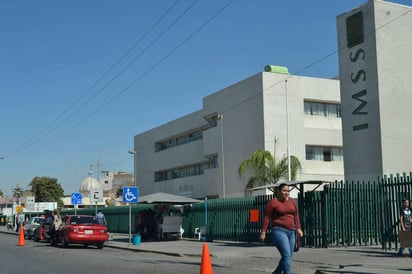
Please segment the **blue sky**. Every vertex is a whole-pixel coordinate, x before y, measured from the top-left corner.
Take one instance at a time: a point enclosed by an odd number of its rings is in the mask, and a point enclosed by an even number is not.
[[[98,161],[101,169],[133,172],[133,156],[127,153],[133,146],[133,136],[200,109],[203,97],[257,73],[267,64],[287,66],[292,74],[326,78],[338,75],[337,53],[318,63],[337,49],[336,16],[363,4],[366,0],[331,1],[327,0],[291,0],[287,1],[267,0],[209,0],[159,1],[112,0],[34,1],[0,1],[0,157],[5,157],[0,163],[0,189],[8,196],[17,185],[25,190],[34,176],[45,176],[57,178],[67,194],[77,191],[83,179],[87,177],[91,163],[96,179]],[[407,4],[409,0],[393,2]]]

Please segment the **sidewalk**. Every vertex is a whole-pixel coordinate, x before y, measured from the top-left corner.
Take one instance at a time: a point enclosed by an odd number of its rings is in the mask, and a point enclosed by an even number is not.
[[[308,273],[308,268],[313,269],[312,273],[320,274],[325,273],[360,273],[364,274],[369,273],[392,274],[403,273],[412,271],[412,259],[408,257],[397,257],[395,250],[385,252],[380,246],[360,246],[355,247],[323,248],[301,248],[300,251],[294,254],[293,263],[294,272],[299,273]],[[131,244],[129,244],[129,236],[124,234],[113,234],[113,239],[106,243],[107,247],[127,249],[142,252],[150,252],[175,256],[194,256],[201,257],[202,249],[204,243],[196,240],[188,239],[164,242],[143,242],[138,245],[133,245],[133,239],[131,239]],[[275,259],[275,256],[279,256],[274,247],[270,245],[255,243],[222,242],[221,241],[207,242],[212,262],[214,257],[233,257],[262,258]]]
[[[380,246],[363,246],[359,247],[321,248],[301,248],[299,252],[294,254],[293,261],[293,267],[294,273],[313,273],[317,274],[348,273],[352,273],[403,274],[407,272],[412,272],[412,259],[408,257],[395,257],[396,251],[394,250],[385,252]],[[133,237],[126,234],[118,234],[114,233],[109,241],[105,242],[105,247],[125,249],[138,252],[148,252],[173,256],[184,256],[197,257],[201,258],[203,245],[205,243],[192,239],[188,239],[169,241],[142,242],[138,245],[133,245]],[[225,242],[216,241],[208,243],[209,252],[213,263],[213,258],[228,258],[232,257],[243,258],[256,258],[258,261],[260,258],[279,259],[279,255],[273,246],[259,243],[253,243]],[[6,227],[0,226],[0,232],[7,233],[18,234],[14,232],[7,232]]]

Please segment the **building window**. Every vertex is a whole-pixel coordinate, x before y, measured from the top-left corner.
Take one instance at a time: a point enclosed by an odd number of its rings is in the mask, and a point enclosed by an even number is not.
[[[340,118],[341,116],[341,111],[340,104],[325,103],[319,102],[305,101],[304,104],[304,109],[305,115],[319,116],[328,117],[335,117]]]
[[[214,157],[212,159],[206,162],[193,165],[189,166],[172,169],[163,171],[159,171],[155,172],[155,182],[156,182],[175,179],[180,178],[193,176],[202,175],[206,169],[210,169],[217,168],[217,161]]]
[[[213,116],[210,121],[211,128],[212,127],[217,127],[218,123],[217,120],[218,122],[218,116]]]
[[[155,152],[161,151],[167,149],[177,146],[181,145],[198,140],[202,139],[203,137],[203,131],[201,130],[197,130],[199,131],[194,131],[190,133],[171,138],[164,141],[158,142],[155,143]]]
[[[342,162],[343,160],[343,149],[340,147],[335,147],[315,146],[306,146],[306,160],[327,161],[325,162],[337,161]]]

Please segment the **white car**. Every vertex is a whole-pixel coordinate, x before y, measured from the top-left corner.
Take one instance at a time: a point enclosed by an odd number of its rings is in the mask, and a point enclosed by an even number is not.
[[[35,229],[39,226],[42,225],[45,220],[45,218],[43,217],[32,217],[27,224],[26,222],[23,227],[24,231],[24,237],[28,239],[32,239],[33,238]]]

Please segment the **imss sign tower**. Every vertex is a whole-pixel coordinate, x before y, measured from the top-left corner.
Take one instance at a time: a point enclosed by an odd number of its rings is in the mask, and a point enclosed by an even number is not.
[[[412,171],[412,158],[409,154],[412,150],[412,43],[412,7],[375,0],[371,0],[359,7],[337,17],[340,86],[341,90],[342,122],[345,180],[353,180],[376,181],[378,176],[389,173],[407,172]]]

